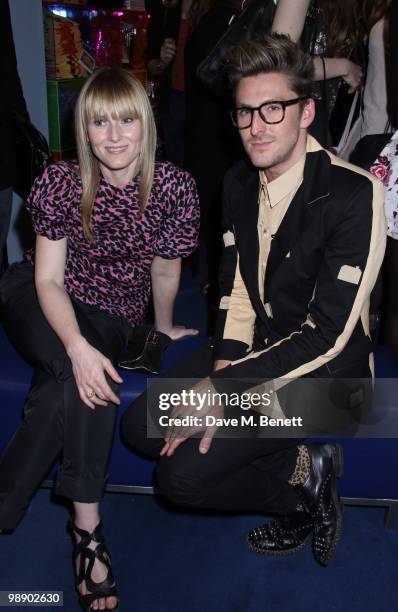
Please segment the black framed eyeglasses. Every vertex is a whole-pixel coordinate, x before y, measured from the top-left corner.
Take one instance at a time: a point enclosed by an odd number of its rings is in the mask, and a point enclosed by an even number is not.
[[[266,102],[257,107],[240,107],[236,108],[231,111],[231,118],[234,125],[239,129],[245,129],[251,127],[255,110],[258,111],[259,115],[264,122],[268,124],[276,124],[280,123],[284,120],[286,107],[293,105],[308,99],[308,96],[303,96],[291,100],[273,101]]]

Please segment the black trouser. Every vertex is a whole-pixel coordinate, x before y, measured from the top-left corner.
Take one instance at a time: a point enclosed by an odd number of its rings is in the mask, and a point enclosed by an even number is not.
[[[6,251],[7,238],[10,225],[12,208],[12,202],[13,194],[12,187],[0,190],[0,277],[2,273],[6,263],[2,260]]]
[[[56,492],[75,501],[86,502],[98,502],[103,495],[114,434],[117,406],[113,404],[91,410],[80,400],[72,371],[71,363],[61,342],[46,320],[39,305],[34,287],[32,266],[28,264],[16,264],[9,269],[3,279],[1,289],[2,299],[5,306],[5,326],[9,339],[24,359],[35,368],[21,424],[0,458],[0,529],[13,529],[22,517],[34,492],[48,472],[58,455],[62,452],[63,459],[56,483]],[[81,333],[87,341],[115,363],[126,342],[129,325],[118,317],[113,317],[81,303],[72,302]],[[116,393],[119,387],[108,378],[108,382]]]
[[[273,439],[249,437],[250,438],[215,438],[209,451],[204,455],[200,454],[198,448],[199,442],[198,438],[191,438],[178,447],[173,456],[160,458],[157,467],[156,475],[160,492],[176,503],[188,507],[232,511],[252,511],[287,514],[295,509],[300,500],[298,490],[287,483],[294,470],[297,458],[297,439]],[[122,420],[122,432],[126,440],[134,449],[151,458],[157,458],[164,443],[161,438],[147,438],[147,395],[143,394],[128,408]],[[194,354],[167,372],[167,378],[202,378],[208,376],[212,369],[212,353],[210,344],[206,344]],[[180,389],[184,386],[182,381]]]

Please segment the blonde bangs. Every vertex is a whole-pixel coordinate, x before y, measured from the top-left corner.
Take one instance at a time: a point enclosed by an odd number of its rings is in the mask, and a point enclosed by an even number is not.
[[[137,103],[137,96],[132,95],[131,83],[120,81],[115,83],[98,79],[101,82],[94,81],[91,86],[87,91],[85,114],[85,120],[87,125],[92,119],[97,120],[103,118],[111,118],[115,120],[130,117],[137,118],[142,120],[142,111]]]

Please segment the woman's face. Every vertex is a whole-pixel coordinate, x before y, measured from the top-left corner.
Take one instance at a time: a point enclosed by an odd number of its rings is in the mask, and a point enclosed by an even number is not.
[[[140,120],[132,117],[127,117],[116,119],[104,116],[98,119],[93,119],[89,122],[88,129],[88,136],[93,153],[98,160],[105,178],[122,177],[127,181],[134,177],[138,171],[138,164],[142,143],[142,128]]]

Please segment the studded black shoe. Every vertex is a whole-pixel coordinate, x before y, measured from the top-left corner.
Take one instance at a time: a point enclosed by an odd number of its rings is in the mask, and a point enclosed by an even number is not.
[[[312,548],[315,559],[322,565],[326,566],[330,561],[335,551],[341,532],[342,513],[337,491],[336,479],[342,475],[343,467],[343,452],[340,444],[316,444],[307,446],[311,463],[309,476],[301,487],[301,495],[305,509],[311,515],[314,525]]]
[[[248,533],[246,539],[248,547],[253,552],[271,555],[287,555],[295,553],[304,547],[313,530],[313,522],[310,516],[305,512],[301,511],[297,511],[292,514],[274,519],[273,521],[262,526],[255,528]]]
[[[79,594],[79,603],[85,612],[89,612],[93,610],[92,605],[94,601],[104,598],[112,597],[119,598],[111,568],[110,555],[106,547],[102,531],[102,521],[98,524],[94,531],[90,533],[78,527],[70,521],[68,527],[75,542],[73,554],[73,559],[75,568],[78,560],[78,570],[76,574],[76,589],[78,590],[83,580],[89,593],[84,595]],[[96,559],[107,568],[107,576],[103,581],[99,582],[93,581],[91,576],[94,565]],[[112,608],[105,608],[105,611],[111,611],[115,612],[118,608],[118,603]],[[93,549],[88,547],[93,541],[98,545]],[[81,539],[77,544],[74,535],[77,534]]]

